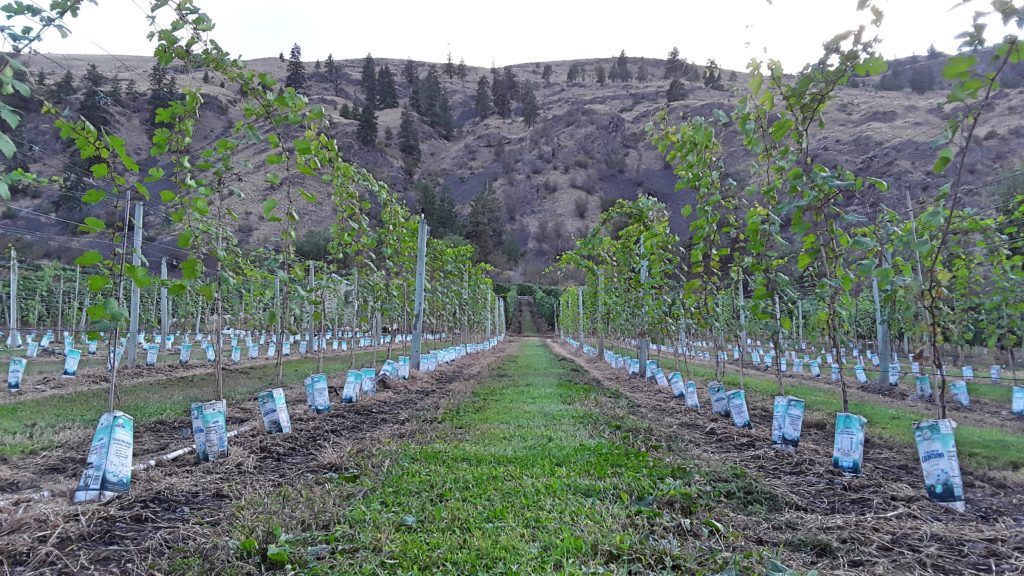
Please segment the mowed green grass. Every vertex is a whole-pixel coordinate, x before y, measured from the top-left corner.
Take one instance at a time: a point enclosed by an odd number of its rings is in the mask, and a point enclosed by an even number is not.
[[[968,467],[1015,471],[1024,470],[1024,435],[1001,429],[959,424],[955,433],[961,461]],[[850,399],[849,411],[868,419],[867,434],[887,437],[905,445],[914,445],[912,424],[917,421],[937,417],[937,409],[926,410],[919,407],[898,408],[882,402],[881,397],[877,403],[869,400]],[[786,381],[786,393],[804,399],[807,411],[820,414],[834,414],[842,410],[841,393],[837,383],[834,389],[820,386],[793,383]],[[779,389],[773,376],[758,372],[747,372],[744,383],[752,401],[769,405]],[[974,383],[969,385],[970,394],[1003,403],[1009,408],[1010,394],[1007,386]],[[692,362],[691,369],[695,378],[703,383],[714,379],[714,370]],[[729,371],[723,379],[728,388],[739,387],[739,374]],[[662,368],[674,368],[674,360],[670,356],[661,358]],[[952,412],[949,417],[956,418]]]
[[[71,432],[94,428],[99,417],[107,408],[108,390],[104,388],[38,397],[0,405],[0,456],[31,453],[53,447]],[[131,415],[140,424],[163,418],[186,416],[191,402],[215,399],[215,374],[211,372],[192,376],[173,377],[155,382],[121,387],[118,409]],[[229,404],[251,398],[276,382],[276,367],[273,362],[258,366],[225,371],[224,395]],[[285,386],[299,383],[316,370],[317,360],[314,355],[285,361],[283,379]],[[348,370],[351,360],[348,352],[324,357],[324,370],[329,376]],[[369,367],[373,357],[373,351],[356,352],[356,368]],[[376,368],[380,367],[386,358],[386,352],[378,350]],[[437,342],[425,343],[425,349],[444,347]],[[396,346],[392,354],[396,358],[403,348]]]
[[[437,439],[424,445],[402,445],[382,478],[364,479],[366,489],[331,532],[307,539],[283,539],[269,547],[274,558],[266,560],[309,574],[540,574],[715,573],[732,564],[753,562],[756,555],[728,555],[696,537],[674,533],[682,516],[715,539],[715,523],[704,516],[703,504],[712,497],[692,484],[696,475],[688,466],[671,464],[629,445],[629,424],[607,417],[592,407],[596,399],[612,395],[581,381],[577,366],[557,358],[541,341],[524,341],[518,354],[502,362],[466,403],[449,413]],[[302,560],[305,549],[328,546],[333,554],[317,561]],[[253,533],[266,533],[265,527],[244,526]]]

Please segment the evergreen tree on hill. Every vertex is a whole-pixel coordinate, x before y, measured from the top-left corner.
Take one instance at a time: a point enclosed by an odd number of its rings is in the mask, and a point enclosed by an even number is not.
[[[364,108],[368,107],[372,109],[376,107],[377,100],[376,95],[377,91],[376,68],[375,62],[371,54],[367,54],[363,64],[361,78],[361,86],[364,96],[365,101]]]
[[[54,99],[63,102],[65,102],[77,94],[78,89],[75,85],[73,75],[68,70],[59,80],[52,85],[51,90],[51,94]]]
[[[407,59],[402,70],[402,77],[405,82],[410,85],[414,84],[418,77],[418,73],[416,65],[411,59]]]
[[[327,82],[332,86],[333,94],[337,96],[339,93],[340,77],[340,70],[333,58],[333,54],[329,54],[325,61],[324,70]]]
[[[645,62],[643,58],[641,58],[637,68],[636,76],[636,80],[640,83],[646,83],[649,78],[649,72],[646,66]]]
[[[622,50],[616,61],[615,67],[617,70],[618,82],[627,82],[632,80],[633,76],[629,66],[628,59],[624,50]]]
[[[606,71],[603,65],[599,64],[595,67],[595,77],[597,82],[600,86],[604,86],[607,81]]]
[[[510,99],[514,101],[518,100],[520,96],[519,89],[519,85],[516,74],[514,72],[512,66],[505,66],[503,70],[503,79],[508,90]]]
[[[680,59],[680,52],[678,47],[673,47],[669,54],[665,64],[664,75],[664,79],[675,78],[681,78],[684,74],[683,63]]]
[[[457,235],[461,233],[461,224],[456,213],[454,200],[446,187],[436,192],[428,182],[421,181],[416,183],[416,207],[425,217],[435,237],[443,238],[450,235]]]
[[[531,85],[527,84],[522,89],[522,110],[524,121],[528,127],[533,127],[539,116],[539,105],[535,94]]]
[[[463,83],[468,76],[469,72],[467,65],[465,63],[464,59],[460,59],[460,62],[456,70],[456,75]]]
[[[376,96],[378,109],[382,110],[386,109],[397,108],[399,104],[399,99],[395,82],[395,77],[389,66],[386,64],[379,69],[377,76],[377,92]]]
[[[703,82],[705,87],[716,89],[722,89],[723,87],[721,80],[721,70],[720,68],[714,59],[709,59],[705,67],[703,74]]]
[[[291,49],[286,68],[287,72],[285,80],[285,86],[293,88],[297,91],[303,90],[306,83],[306,69],[301,57],[301,47],[296,43]]]
[[[502,211],[501,203],[492,187],[489,186],[471,202],[467,223],[466,238],[477,247],[477,256],[482,261],[488,261],[496,254],[504,239],[504,230],[501,218]]]
[[[512,112],[512,100],[511,91],[504,76],[495,75],[493,79],[491,87],[493,107],[496,113],[503,118],[507,118],[511,116]]]
[[[445,64],[443,73],[451,80],[455,75],[456,70],[453,62],[451,53],[449,52],[447,56],[447,59]]]
[[[403,157],[405,170],[410,175],[414,174],[419,164],[421,157],[420,141],[413,114],[407,110],[403,110],[401,114],[401,120],[398,133],[399,146],[399,150]]]
[[[95,128],[100,129],[109,127],[112,122],[112,116],[109,110],[110,102],[108,97],[103,91],[103,87],[107,82],[107,78],[99,72],[95,64],[90,64],[83,79],[83,98],[78,110],[79,114]]]
[[[368,103],[363,109],[359,117],[359,121],[356,134],[358,141],[365,146],[372,147],[376,145],[378,130],[376,112],[373,105]]]
[[[481,75],[478,81],[475,102],[475,109],[478,118],[483,119],[490,115],[493,111],[491,100],[491,90],[490,83],[485,75]]]
[[[553,69],[550,64],[546,64],[543,69],[541,76],[545,83],[549,85],[551,77],[553,73]]]

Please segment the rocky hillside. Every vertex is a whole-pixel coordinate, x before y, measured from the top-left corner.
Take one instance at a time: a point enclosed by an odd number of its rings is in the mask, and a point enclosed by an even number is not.
[[[519,83],[532,83],[540,114],[533,127],[524,123],[522,103],[514,103],[512,116],[479,118],[474,106],[478,78],[493,75],[489,69],[469,68],[465,79],[443,75],[443,64],[415,63],[420,77],[435,65],[449,102],[454,128],[449,139],[417,115],[423,158],[413,175],[404,168],[398,138],[401,110],[408,107],[413,88],[400,76],[405,61],[376,59],[377,66],[387,65],[395,74],[400,107],[379,111],[377,144],[370,147],[357,143],[357,122],[347,110],[364,104],[359,78],[363,60],[339,61],[334,83],[310,61],[305,91],[312,103],[324,105],[347,158],[367,168],[415,206],[417,182],[451,194],[456,211],[465,219],[471,201],[489,187],[499,200],[493,219],[502,228],[504,243],[491,258],[510,280],[537,279],[553,255],[571,245],[573,236],[586,232],[606,205],[644,190],[671,206],[675,231],[685,237],[686,226],[678,210],[691,194],[676,190],[672,172],[649,143],[644,129],[654,113],[666,105],[665,60],[643,60],[649,80],[640,83],[635,77],[642,59],[629,58],[632,81],[597,83],[596,67],[613,68],[613,59],[522,64],[511,67]],[[854,168],[861,173],[889,180],[894,188],[887,197],[857,198],[858,210],[869,213],[882,203],[904,208],[907,190],[913,196],[937,186],[940,180],[929,172],[935,154],[928,144],[952,113],[942,107],[941,81],[935,81],[936,89],[917,93],[895,81],[888,91],[876,89],[874,80],[839,90],[839,98],[826,112],[827,129],[814,143],[822,160]],[[39,92],[53,95],[55,83],[70,70],[76,86],[82,86],[90,63],[108,80],[117,77],[120,104],[110,106],[113,128],[125,137],[134,154],[146,158],[151,121],[147,96],[152,58],[51,55],[26,58],[30,70],[46,75]],[[74,226],[53,217],[77,222],[87,214],[72,194],[57,187],[16,191],[10,206],[3,211],[0,232],[32,256],[72,258],[76,255],[61,248]],[[983,184],[1019,169],[1024,142],[1024,92],[1005,87],[987,113],[968,170],[968,184]],[[44,175],[76,172],[68,163],[74,161],[52,127],[52,120],[38,115],[39,102],[14,102],[28,114],[14,135],[21,149],[14,163]],[[200,71],[170,70],[177,86],[202,85],[206,97],[197,141],[204,142],[226,133],[239,115],[239,95]],[[723,89],[706,89],[700,81],[693,77],[685,79],[685,98],[669,105],[671,118],[710,114],[716,109],[731,111],[746,75],[723,70]],[[240,185],[245,196],[237,201],[239,239],[254,244],[273,244],[276,231],[261,219],[259,206],[268,192],[255,172]],[[938,79],[942,56],[907,59],[893,63],[894,76],[906,83],[922,66]],[[156,211],[147,226],[147,256],[160,256],[162,243],[173,244],[166,221]],[[746,176],[745,153],[737,144],[735,130],[722,135],[730,153],[732,176],[741,182]],[[990,204],[1020,178],[980,187],[972,193],[971,202],[979,206]],[[249,66],[284,79],[287,62],[275,58],[250,61]],[[310,208],[304,219],[311,229],[326,229],[333,216],[322,208]],[[81,91],[55,102],[72,113],[80,108]],[[586,78],[570,84],[566,77],[573,65],[586,69]]]

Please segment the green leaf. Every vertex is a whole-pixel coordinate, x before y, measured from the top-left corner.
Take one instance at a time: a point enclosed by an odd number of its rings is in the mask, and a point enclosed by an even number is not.
[[[933,167],[933,171],[937,174],[942,174],[954,157],[955,153],[952,147],[945,147],[939,154]]]
[[[268,546],[267,553],[267,559],[271,562],[282,566],[287,564],[289,560],[289,556],[287,547],[272,544]]]
[[[78,266],[86,267],[95,265],[103,261],[103,256],[98,251],[90,250],[77,257],[74,263]]]
[[[105,178],[109,173],[109,166],[105,163],[99,163],[91,166],[90,170],[92,174],[95,178]]]
[[[975,66],[977,59],[975,55],[968,53],[963,53],[953,56],[948,59],[942,70],[942,76],[948,80],[957,80],[969,76],[971,69]]]
[[[180,267],[182,271],[183,278],[187,281],[193,281],[199,279],[202,273],[202,263],[193,256],[191,256],[182,262]]]
[[[265,181],[271,184],[275,185],[279,185],[282,181],[282,177],[280,174],[272,172],[273,173],[268,173],[265,177]]]
[[[90,275],[87,279],[87,286],[90,291],[95,292],[101,292],[109,286],[111,285],[111,281],[106,275]]]
[[[12,158],[16,151],[16,148],[12,140],[4,133],[0,133],[0,150],[8,159]]]
[[[78,227],[78,231],[89,232],[99,232],[106,229],[105,223],[101,220],[95,217],[89,216],[84,219],[83,224]]]
[[[802,271],[804,270],[813,263],[813,257],[811,254],[804,252],[800,252],[798,259],[798,270]]]
[[[274,209],[276,208],[279,203],[278,199],[273,198],[269,198],[262,203],[262,206],[264,218],[269,218]]]
[[[688,204],[684,204],[686,205],[683,205],[681,210],[681,214],[683,218],[686,218],[690,216],[692,212],[692,205]]]
[[[20,122],[20,117],[17,110],[5,104],[0,103],[0,117],[9,125],[12,130],[17,128]]]
[[[85,204],[91,205],[99,202],[105,199],[107,195],[107,192],[101,189],[93,188],[87,191],[82,197],[81,201]]]

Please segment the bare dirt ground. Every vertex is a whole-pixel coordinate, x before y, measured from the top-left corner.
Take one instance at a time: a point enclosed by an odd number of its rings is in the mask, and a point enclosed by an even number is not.
[[[754,402],[748,404],[754,430],[736,428],[729,420],[701,411],[688,410],[669,390],[625,375],[596,359],[582,358],[562,343],[550,343],[555,352],[579,364],[606,387],[619,391],[633,403],[628,415],[650,424],[652,450],[703,462],[745,469],[768,494],[722,494],[728,503],[735,502],[735,513],[727,522],[754,546],[782,547],[785,564],[837,575],[1024,574],[1024,485],[983,471],[966,471],[967,512],[959,514],[929,502],[925,496],[916,452],[912,447],[869,436],[866,441],[864,475],[852,478],[831,469],[832,429],[830,418],[808,412],[797,454],[791,455],[770,448],[771,407]]]
[[[211,463],[197,463],[190,455],[135,474],[131,492],[105,504],[80,506],[69,502],[84,457],[72,445],[21,461],[26,474],[58,481],[62,489],[45,498],[25,498],[0,503],[0,566],[5,574],[150,574],[163,572],[177,549],[227,555],[223,565],[230,563],[230,547],[226,536],[242,502],[270,505],[276,494],[300,487],[312,487],[353,474],[351,465],[357,455],[397,441],[413,438],[430,428],[444,408],[466,396],[490,366],[516,346],[505,342],[495,350],[471,356],[427,374],[379,388],[377,395],[354,404],[334,404],[330,413],[316,416],[304,412],[305,396],[301,384],[286,389],[293,427],[293,433],[267,436],[258,422],[254,432],[231,439],[229,458]],[[136,429],[136,463],[191,443],[189,423],[184,418],[152,422]],[[258,418],[256,403],[251,400],[229,408],[228,430]],[[328,523],[333,510],[322,511]],[[344,383],[332,379],[334,389]],[[273,513],[287,517],[287,509]]]

